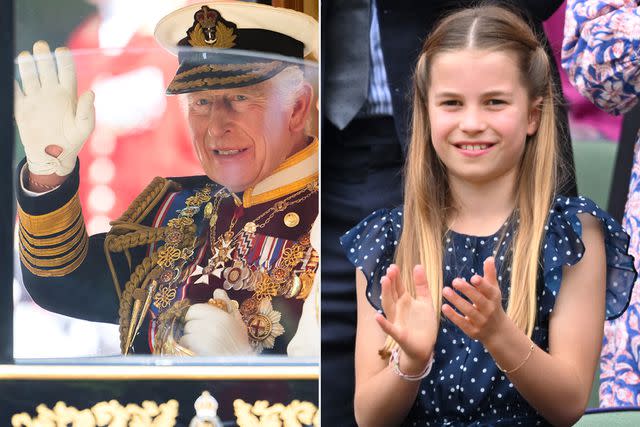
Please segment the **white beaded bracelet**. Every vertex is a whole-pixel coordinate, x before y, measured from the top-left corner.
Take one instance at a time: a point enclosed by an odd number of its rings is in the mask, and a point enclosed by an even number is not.
[[[391,356],[389,360],[389,364],[394,372],[403,379],[409,381],[419,381],[427,377],[431,370],[432,366],[434,362],[434,354],[433,352],[427,364],[422,372],[418,374],[414,375],[407,374],[402,372],[399,367],[399,347],[392,350]]]

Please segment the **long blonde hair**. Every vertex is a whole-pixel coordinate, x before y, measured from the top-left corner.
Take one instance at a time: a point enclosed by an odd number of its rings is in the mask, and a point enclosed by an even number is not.
[[[539,129],[526,143],[517,178],[515,199],[519,223],[512,242],[511,288],[507,313],[517,326],[531,336],[536,319],[536,287],[539,258],[548,214],[556,188],[556,178],[559,174],[554,90],[551,78],[550,60],[533,31],[521,18],[507,10],[496,6],[482,6],[459,11],[443,19],[426,40],[417,62],[414,77],[414,92],[411,140],[405,167],[403,230],[395,256],[401,272],[401,279],[411,294],[415,295],[412,277],[413,265],[424,264],[435,309],[440,322],[440,308],[442,304],[443,274],[443,239],[447,230],[446,216],[453,209],[452,198],[445,167],[437,156],[431,140],[427,102],[429,91],[431,65],[435,54],[471,48],[481,50],[509,52],[515,54],[521,75],[521,82],[526,87],[530,102],[541,97]],[[390,338],[385,346],[388,350],[394,343]]]

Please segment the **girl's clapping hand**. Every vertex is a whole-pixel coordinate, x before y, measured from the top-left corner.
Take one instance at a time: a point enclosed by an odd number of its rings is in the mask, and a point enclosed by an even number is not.
[[[496,276],[495,259],[489,256],[484,262],[484,277],[476,274],[470,279],[470,283],[463,279],[457,278],[453,280],[452,287],[467,297],[471,302],[466,300],[452,289],[448,287],[444,287],[443,294],[450,304],[443,304],[442,311],[444,315],[461,329],[469,337],[480,341],[484,344],[493,337],[497,336],[505,321],[509,320],[502,306],[502,294]],[[452,305],[458,309],[459,313],[454,310]]]
[[[382,295],[382,305],[386,318],[381,314],[376,314],[376,320],[382,329],[397,342],[404,354],[402,364],[408,368],[402,372],[412,371],[414,366],[416,371],[423,369],[433,352],[437,335],[437,320],[424,269],[421,265],[414,266],[413,277],[417,297],[413,298],[400,282],[398,265],[392,264],[387,270],[387,274],[381,279]]]

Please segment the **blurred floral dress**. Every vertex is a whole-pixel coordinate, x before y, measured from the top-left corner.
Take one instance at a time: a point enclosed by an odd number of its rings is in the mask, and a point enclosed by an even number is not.
[[[640,6],[637,0],[568,0],[562,54],[562,66],[567,70],[570,80],[579,91],[599,107],[613,114],[621,114],[631,109],[640,98]],[[619,318],[606,323],[601,362],[600,404],[604,407],[627,406],[640,406],[640,286],[635,286],[629,307]],[[631,237],[629,252],[634,256],[636,269],[640,268],[640,134],[634,148],[634,159],[624,217],[622,225]]]

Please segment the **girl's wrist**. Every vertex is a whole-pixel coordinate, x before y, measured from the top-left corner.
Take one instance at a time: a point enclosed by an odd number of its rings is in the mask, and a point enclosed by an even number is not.
[[[417,358],[408,356],[405,352],[398,348],[397,353],[398,363],[398,367],[401,372],[410,376],[419,375],[424,371],[426,366],[429,364],[433,357],[433,350],[427,353],[425,358],[419,357]]]
[[[500,371],[509,374],[513,373],[518,370],[528,361],[532,354],[535,346],[531,339],[525,335],[505,313],[504,320],[496,331],[481,342],[491,355]]]
[[[491,353],[495,351],[500,351],[501,346],[504,345],[506,335],[511,333],[517,329],[515,325],[507,315],[504,312],[501,320],[496,328],[485,338],[480,340],[486,349]]]

